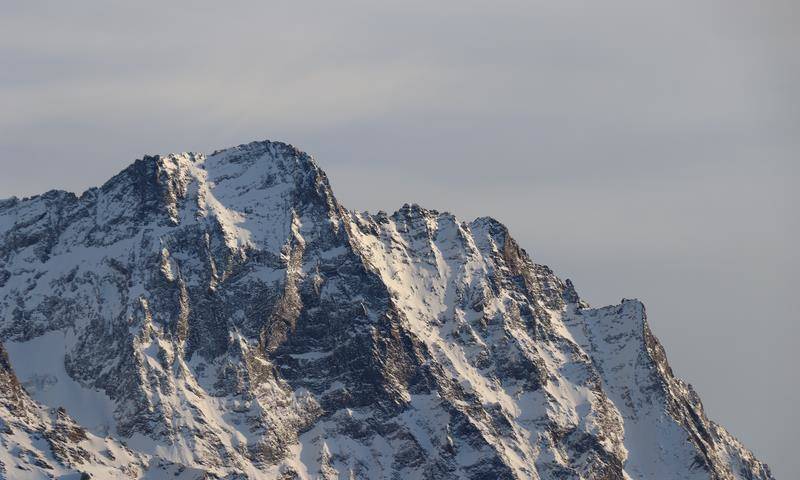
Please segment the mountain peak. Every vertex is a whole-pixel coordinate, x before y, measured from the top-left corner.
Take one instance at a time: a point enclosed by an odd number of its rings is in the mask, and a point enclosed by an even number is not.
[[[282,142],[261,141],[204,154],[187,153],[142,157],[99,188],[89,190],[79,198],[62,192],[0,202],[0,335],[9,357],[0,346],[0,382],[17,383],[28,414],[23,422],[0,403],[0,477],[19,471],[31,478],[92,472],[98,478],[339,478],[590,479],[621,480],[662,478],[771,480],[768,469],[722,428],[708,420],[695,393],[671,373],[664,350],[650,331],[640,301],[592,309],[580,300],[571,281],[561,281],[549,267],[535,263],[500,222],[485,216],[465,224],[452,215],[407,204],[391,215],[349,212],[339,205],[324,173],[310,156]]]

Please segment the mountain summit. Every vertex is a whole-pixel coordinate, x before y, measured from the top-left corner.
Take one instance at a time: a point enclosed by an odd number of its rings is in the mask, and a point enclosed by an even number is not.
[[[32,198],[0,200],[0,387],[0,478],[442,479],[772,479],[770,471],[724,429],[707,418],[696,392],[672,373],[661,345],[649,329],[643,304],[635,300],[593,309],[547,267],[534,263],[501,223],[486,217],[466,223],[450,214],[407,204],[391,215],[350,212],[337,203],[325,174],[310,156],[287,144],[265,140],[205,155],[193,153],[143,157],[101,186],[80,195],[55,190]]]

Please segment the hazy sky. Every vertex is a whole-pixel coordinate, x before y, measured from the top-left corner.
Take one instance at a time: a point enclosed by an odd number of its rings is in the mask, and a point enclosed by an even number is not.
[[[792,0],[551,1],[489,2],[304,2],[156,2],[46,2],[0,1],[0,197],[29,195],[56,187],[77,191],[99,184],[143,154],[193,150],[205,152],[262,138],[288,141],[313,154],[329,175],[339,199],[351,209],[392,211],[406,202],[452,212],[466,219],[487,214],[501,219],[537,261],[574,280],[580,293],[594,304],[616,303],[623,297],[642,299],[676,373],[691,382],[702,396],[708,412],[770,465],[779,479],[800,471],[798,316],[798,180],[800,150],[800,5]]]

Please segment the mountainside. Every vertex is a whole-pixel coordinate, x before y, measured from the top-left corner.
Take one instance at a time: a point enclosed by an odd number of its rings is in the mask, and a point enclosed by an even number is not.
[[[0,361],[0,478],[131,478],[574,479],[772,479],[769,469],[719,426],[706,418],[698,395],[671,372],[663,349],[648,327],[644,306],[635,299],[595,310],[580,299],[570,281],[562,282],[548,267],[534,263],[501,223],[486,217],[466,223],[449,214],[407,205],[391,215],[350,212],[337,203],[324,173],[309,156],[282,142],[253,142],[206,156],[195,153],[142,158],[103,185],[80,195],[55,190],[33,198],[0,200]]]

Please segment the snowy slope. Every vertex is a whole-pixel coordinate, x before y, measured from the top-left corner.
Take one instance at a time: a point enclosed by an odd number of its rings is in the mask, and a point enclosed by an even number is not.
[[[649,330],[639,301],[593,310],[548,268],[534,263],[500,223],[487,217],[466,223],[449,214],[407,205],[391,215],[351,212],[338,205],[324,173],[308,155],[278,142],[256,142],[209,154],[183,154],[142,158],[103,185],[79,196],[55,190],[33,198],[0,200],[0,337],[8,352],[3,422],[14,422],[16,401],[31,415],[11,434],[2,434],[1,459],[6,478],[48,478],[48,474],[88,472],[99,478],[292,478],[646,479],[657,478],[769,479],[769,470],[719,426],[708,420],[694,391],[672,375],[662,348]],[[40,439],[58,430],[71,431],[86,455],[66,457]]]

